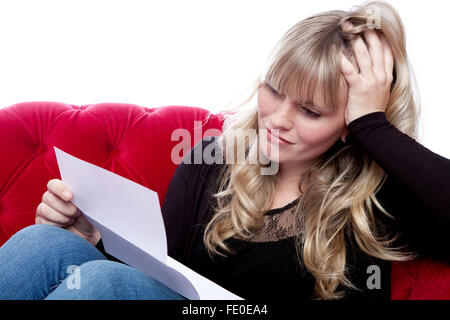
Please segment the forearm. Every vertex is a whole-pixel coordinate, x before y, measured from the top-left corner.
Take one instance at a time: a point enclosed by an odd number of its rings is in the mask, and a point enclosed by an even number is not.
[[[348,126],[351,141],[363,147],[378,164],[404,188],[428,208],[434,212],[438,212],[450,224],[450,160],[443,157],[429,150],[407,135],[401,132],[386,119],[384,112],[377,112],[366,115],[351,122]]]

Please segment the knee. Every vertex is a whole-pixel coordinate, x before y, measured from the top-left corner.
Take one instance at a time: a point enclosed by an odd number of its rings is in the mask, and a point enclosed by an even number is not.
[[[81,277],[90,282],[94,281],[98,283],[106,284],[107,283],[111,284],[116,284],[122,282],[126,282],[126,279],[129,275],[134,269],[126,265],[121,263],[108,260],[94,260],[83,263],[79,268]]]
[[[97,260],[87,262],[80,266],[79,272],[82,286],[87,286],[86,291],[97,290],[96,296],[107,296],[113,299],[148,299],[159,292],[152,292],[161,285],[157,280],[127,265],[121,263],[110,261]]]
[[[42,243],[58,239],[64,234],[62,231],[69,232],[67,231],[55,226],[44,224],[35,224],[24,228],[15,233],[8,241],[10,242],[14,242],[17,244],[22,244],[28,247],[32,242],[33,244]]]
[[[54,226],[46,224],[35,224],[20,230],[10,238],[14,241],[24,242],[29,245],[32,244],[56,244],[73,240],[74,241],[81,240],[86,241],[75,234],[67,230]]]
[[[105,260],[96,260],[83,263],[75,272],[75,276],[65,279],[66,285],[61,285],[50,295],[45,299],[88,299],[126,300],[130,299],[137,300],[146,299],[155,300],[178,299],[184,298],[172,291],[151,277],[127,265],[116,262]]]
[[[127,285],[127,272],[130,267],[120,263],[107,260],[94,260],[83,263],[78,269],[80,281],[80,285],[84,292],[94,299],[123,299],[122,292]]]
[[[35,252],[41,255],[46,252],[52,255],[57,255],[60,253],[64,254],[71,251],[80,251],[90,247],[90,243],[80,237],[69,231],[55,226],[44,224],[34,224],[36,225],[31,225],[22,229],[12,236],[5,245],[9,245],[15,248],[19,252]]]

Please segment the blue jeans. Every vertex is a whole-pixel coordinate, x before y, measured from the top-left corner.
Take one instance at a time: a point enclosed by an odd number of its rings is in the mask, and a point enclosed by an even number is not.
[[[157,280],[146,274],[122,263],[110,261],[99,251],[87,241],[67,230],[49,225],[39,224],[27,227],[14,234],[0,249],[0,299],[34,300],[39,299],[57,300],[74,299],[82,300],[99,299],[137,300],[141,299],[160,300],[181,300],[186,299]]]

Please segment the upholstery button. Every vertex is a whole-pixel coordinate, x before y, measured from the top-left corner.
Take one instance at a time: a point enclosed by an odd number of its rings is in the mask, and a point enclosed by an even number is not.
[[[35,152],[40,155],[45,154],[46,152],[46,148],[44,146],[40,145],[36,148],[36,151]]]

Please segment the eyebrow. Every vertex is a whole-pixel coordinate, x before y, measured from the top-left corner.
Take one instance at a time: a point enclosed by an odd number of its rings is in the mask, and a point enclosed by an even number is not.
[[[300,101],[296,100],[297,103],[306,105],[306,106],[314,108],[318,110],[319,111],[325,112],[329,110],[330,109],[322,106],[317,105],[313,102],[309,100],[305,101]]]
[[[318,110],[317,111],[325,112],[332,111],[334,110],[332,108],[328,108],[314,104],[315,103],[309,100],[304,101],[296,99],[295,98],[295,102],[299,104],[302,104],[306,106],[311,107]],[[264,83],[267,85],[272,88],[274,88],[271,84],[267,83]],[[287,96],[286,94],[282,94],[282,95]],[[275,88],[274,90],[276,90]]]
[[[314,105],[314,102],[308,100],[308,101],[301,102],[309,106],[314,107],[320,109],[325,109],[324,107],[316,105],[315,103]]]
[[[322,106],[316,105],[313,101],[309,100],[295,99],[295,101],[296,103],[305,105],[309,107],[311,107],[317,109],[319,111],[326,111],[330,108],[327,108]]]

